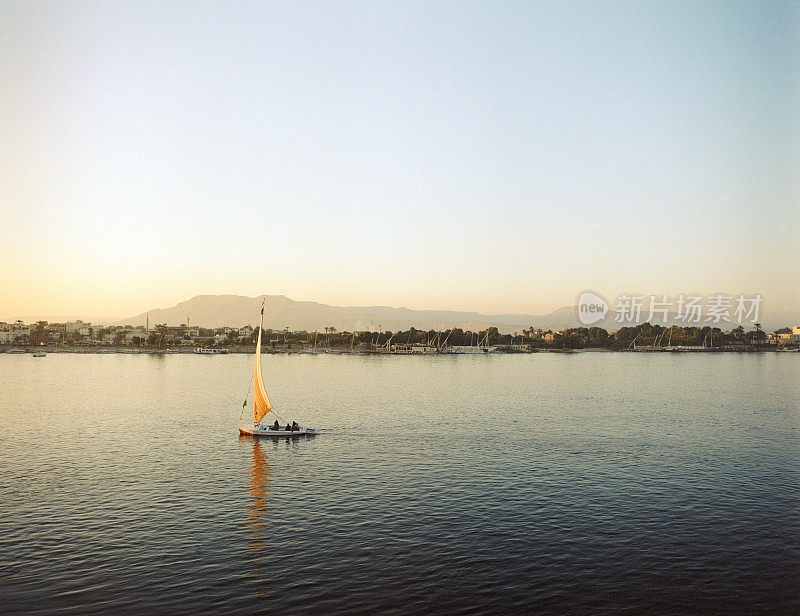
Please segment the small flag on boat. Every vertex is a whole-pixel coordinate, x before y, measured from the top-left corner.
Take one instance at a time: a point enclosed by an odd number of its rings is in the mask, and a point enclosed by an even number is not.
[[[246,398],[243,403],[243,408],[246,407],[247,403]]]

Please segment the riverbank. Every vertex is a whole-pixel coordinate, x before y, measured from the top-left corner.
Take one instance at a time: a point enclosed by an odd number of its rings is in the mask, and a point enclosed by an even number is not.
[[[478,353],[438,352],[417,353],[389,352],[385,350],[352,349],[348,348],[272,348],[268,347],[261,350],[265,354],[353,355],[398,355],[421,356],[445,356],[457,354],[476,355],[504,355],[544,353],[574,354],[579,353],[745,353],[782,352],[800,352],[797,348],[748,348],[742,347],[693,349],[622,349],[600,348],[566,349],[533,349],[529,351],[505,351],[501,349]],[[90,346],[71,347],[61,346],[20,346],[0,349],[0,353],[13,354],[56,353],[79,354],[178,355],[190,354],[211,355],[242,354],[253,354],[254,346],[244,346],[226,347],[207,353],[198,353],[194,347],[183,347],[162,349],[141,347],[136,348],[124,347]]]

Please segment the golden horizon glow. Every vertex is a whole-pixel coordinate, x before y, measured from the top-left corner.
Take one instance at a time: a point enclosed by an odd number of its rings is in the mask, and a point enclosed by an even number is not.
[[[384,305],[477,312],[545,314],[573,303],[581,292],[592,289],[610,300],[621,294],[762,294],[764,314],[777,321],[800,321],[798,170],[800,162],[798,5],[732,6],[721,12],[705,6],[606,6],[601,21],[590,6],[509,5],[503,10],[461,5],[376,6],[362,13],[339,5],[239,7],[33,4],[13,1],[0,10],[0,69],[6,80],[0,111],[0,200],[6,232],[0,248],[0,320],[39,316],[122,319],[204,294],[276,295],[333,305]]]

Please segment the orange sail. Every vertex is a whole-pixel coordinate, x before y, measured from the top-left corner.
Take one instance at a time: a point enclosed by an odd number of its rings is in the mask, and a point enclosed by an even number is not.
[[[254,424],[258,424],[265,415],[272,409],[272,405],[267,395],[263,382],[261,371],[261,363],[260,359],[261,351],[261,340],[263,325],[263,303],[262,301],[261,314],[261,321],[258,334],[257,345],[255,355],[254,378],[253,386],[254,392],[254,399],[253,410]]]

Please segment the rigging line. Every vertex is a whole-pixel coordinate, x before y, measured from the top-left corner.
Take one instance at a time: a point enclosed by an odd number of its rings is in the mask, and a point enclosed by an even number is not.
[[[273,413],[281,422],[286,421],[287,421],[288,424],[288,420],[286,420],[281,416],[273,409],[272,409],[267,413]]]
[[[251,384],[249,384],[244,398],[244,402],[246,403],[249,396]],[[246,404],[242,406],[242,409],[239,418],[238,423],[241,423],[241,420],[244,413],[245,407],[246,409]]]

